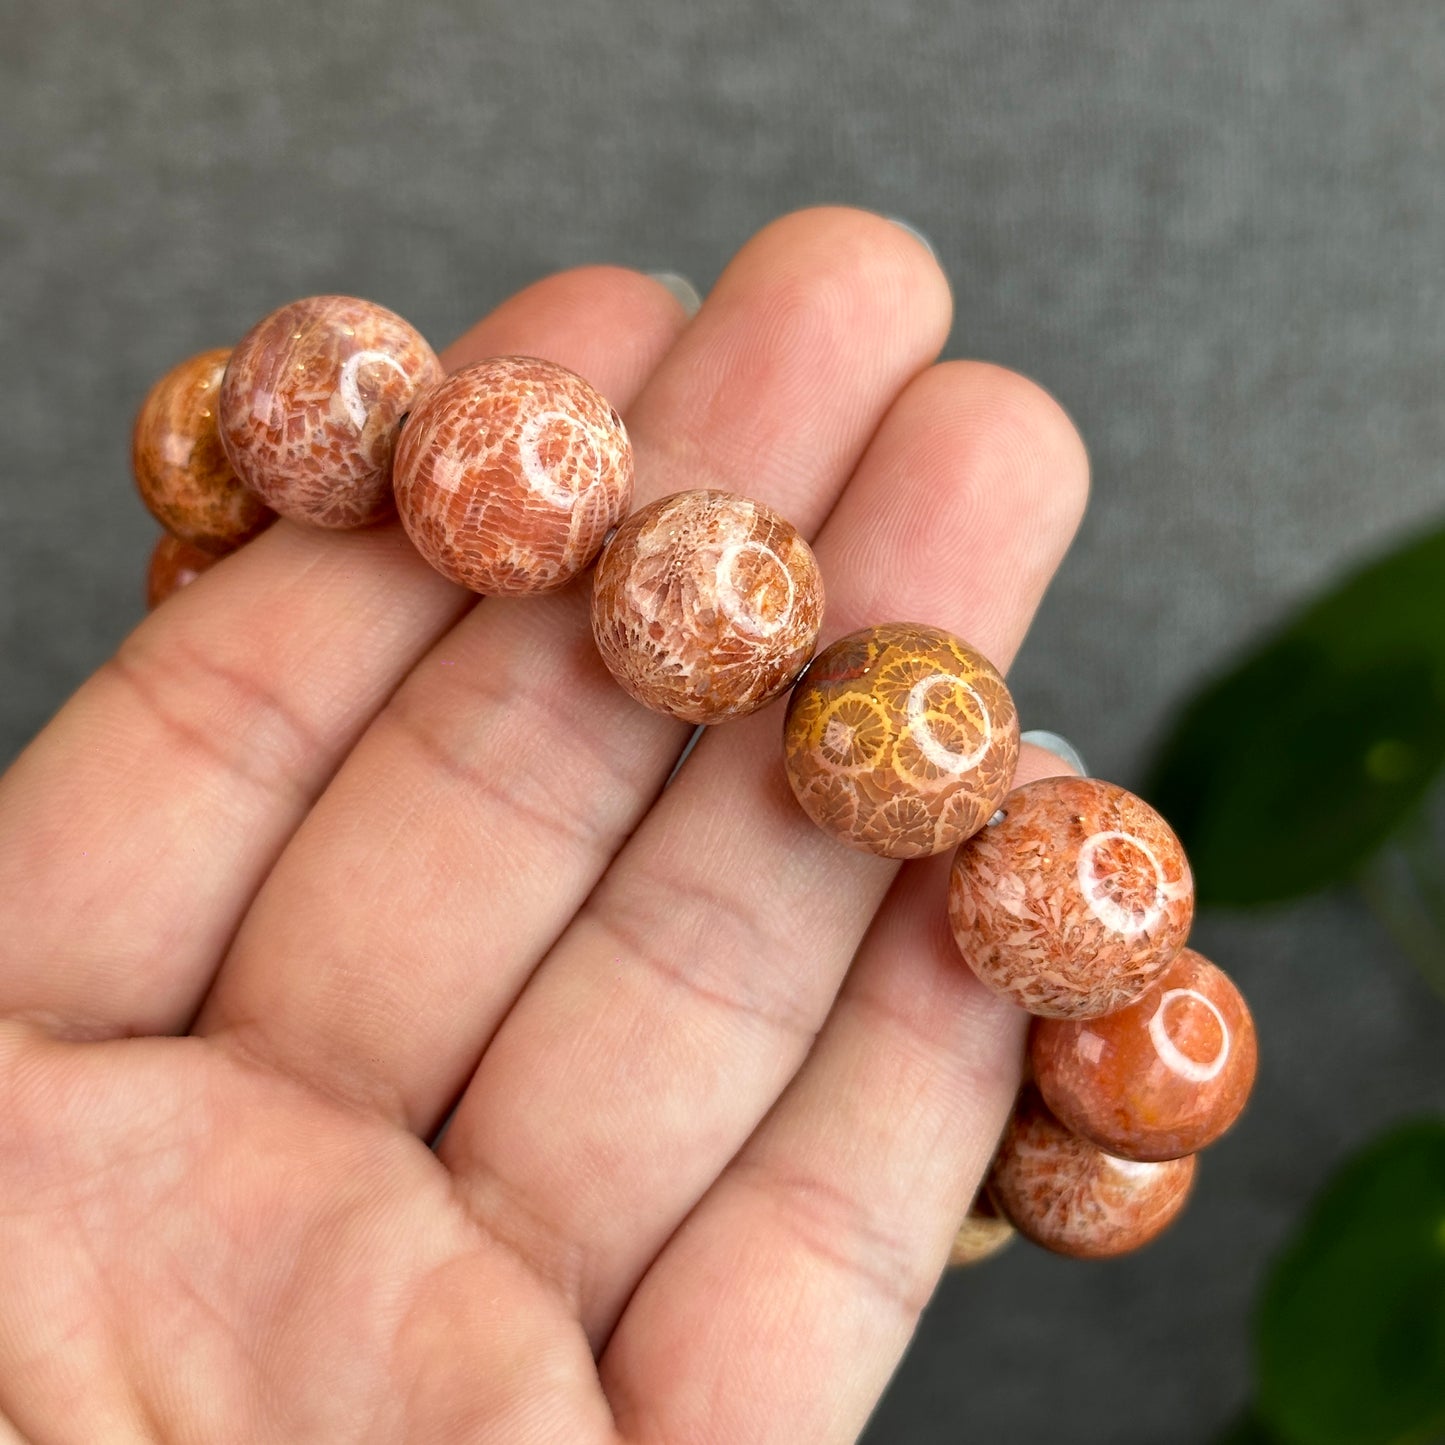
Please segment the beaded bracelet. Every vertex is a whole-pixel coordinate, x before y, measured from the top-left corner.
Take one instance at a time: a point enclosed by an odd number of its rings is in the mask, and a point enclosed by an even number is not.
[[[585,379],[534,356],[491,357],[446,376],[431,346],[403,319],[369,301],[325,295],[291,303],[262,320],[234,348],[195,355],[158,380],[139,410],[132,443],[135,478],[145,504],[166,530],[152,558],[147,589],[151,607],[281,516],[326,529],[368,526],[397,514],[418,553],[445,577],[484,595],[540,594],[566,586],[591,567],[591,628],[602,660],[621,687],[644,706],[697,725],[749,714],[790,692],[783,725],[786,775],[802,811],[840,843],[894,860],[953,850],[947,913],[959,951],[982,983],[1033,1014],[1025,1081],[986,1182],[953,1247],[955,1265],[988,1256],[1018,1232],[1048,1250],[1077,1257],[1113,1257],[1148,1242],[1179,1214],[1193,1183],[1196,1155],[1229,1128],[1244,1107],[1257,1065],[1254,1027],[1245,1002],[1224,972],[1186,946],[1193,914],[1193,879],[1179,839],[1146,801],[1096,778],[1052,777],[1010,791],[1021,739],[1015,705],[998,670],[964,641],[932,626],[894,622],[861,629],[815,653],[825,603],[820,567],[803,536],[763,503],[705,489],[664,497],[631,514],[634,456],[622,418]]]

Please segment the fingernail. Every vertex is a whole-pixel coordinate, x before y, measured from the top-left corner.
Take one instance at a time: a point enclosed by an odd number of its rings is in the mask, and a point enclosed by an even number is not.
[[[689,318],[695,316],[702,306],[702,298],[696,287],[685,277],[676,272],[650,272],[651,278],[663,285],[680,303]]]
[[[926,235],[907,222],[896,216],[888,216],[887,219],[897,226],[910,234],[916,239],[937,259],[936,249]]]
[[[1075,746],[1059,734],[1045,730],[1032,730],[1021,733],[1021,742],[1028,743],[1045,750],[1049,752],[1072,768],[1082,777],[1089,777],[1089,772],[1082,756]]]

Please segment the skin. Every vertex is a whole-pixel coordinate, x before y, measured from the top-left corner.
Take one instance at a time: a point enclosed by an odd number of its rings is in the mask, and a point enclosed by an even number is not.
[[[954,953],[945,916],[947,858],[901,866],[840,847],[806,822],[782,776],[778,706],[709,733],[663,792],[690,730],[625,698],[591,650],[585,589],[480,603],[423,566],[396,526],[343,535],[281,522],[152,613],[0,780],[0,1437],[42,1441],[848,1441],[859,1432],[905,1347],[991,1155],[1018,1083],[1024,1016],[984,991]],[[491,353],[539,353],[583,373],[623,412],[638,452],[638,500],[701,484],[749,492],[783,512],[813,541],[830,590],[824,641],[879,617],[928,617],[1007,666],[1079,520],[1088,483],[1085,451],[1062,409],[1029,380],[982,363],[934,364],[952,320],[948,284],[923,245],[880,217],[831,207],[781,217],[742,247],[693,321],[658,283],[615,267],[588,267],[545,278],[507,301],[447,353],[449,368]],[[1020,780],[1058,767],[1026,752]],[[426,1143],[460,1099],[439,1146]]]

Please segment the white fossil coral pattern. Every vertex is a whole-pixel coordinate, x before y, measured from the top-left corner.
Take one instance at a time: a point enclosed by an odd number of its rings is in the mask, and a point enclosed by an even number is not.
[[[802,678],[790,703],[784,734],[789,778],[800,804],[819,825],[853,847],[897,858],[926,856],[949,848],[979,829],[995,811],[1011,779],[1018,755],[1018,724],[1013,702],[1001,676],[980,653],[946,631],[914,624],[885,624],[848,635],[824,650]]]
[[[225,452],[241,481],[281,515],[312,525],[340,528],[362,526],[391,514],[392,464],[400,421],[419,395],[442,379],[441,363],[423,337],[402,318],[375,303],[344,296],[317,296],[293,302],[263,319],[238,343],[225,370],[217,409]]]
[[[1167,824],[1147,803],[1121,788],[1099,780],[1060,777],[1041,780],[1014,791],[1003,801],[1002,817],[959,849],[950,878],[949,916],[961,954],[984,982],[1038,1016],[1065,1018],[1100,1017],[1135,1002],[1175,959],[1187,937],[1193,910],[1193,881],[1183,849]]]
[[[463,368],[422,398],[403,429],[395,466],[396,502],[403,524],[416,547],[438,571],[476,592],[495,595],[547,592],[566,585],[592,562],[610,531],[628,511],[634,486],[631,444],[620,417],[587,381],[557,364],[531,357],[494,357]]]
[[[1015,1108],[988,1180],[991,1198],[1022,1234],[1052,1251],[1080,1257],[1107,1257],[1127,1252],[1154,1238],[1182,1209],[1194,1180],[1195,1156],[1150,1164],[1118,1159],[1070,1132],[1052,1116],[1033,1089],[1025,1089]]]
[[[592,625],[599,652],[619,684],[642,704],[692,723],[712,723],[753,712],[787,690],[811,657],[823,613],[824,593],[820,569],[806,541],[783,517],[757,501],[717,490],[699,489],[664,497],[642,508],[620,527],[599,560],[593,585]]]

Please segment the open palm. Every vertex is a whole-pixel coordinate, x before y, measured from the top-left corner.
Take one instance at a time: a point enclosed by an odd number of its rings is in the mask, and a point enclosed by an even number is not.
[[[904,867],[848,851],[812,828],[782,776],[778,708],[709,733],[665,789],[688,729],[637,707],[612,684],[590,646],[584,585],[545,598],[475,602],[423,566],[397,527],[329,535],[280,523],[147,618],[0,781],[0,1433],[40,1442],[832,1442],[856,1437],[908,1339],[1002,1125],[1016,1085],[1022,1018],[978,988],[945,936],[942,859]],[[926,247],[868,212],[825,207],[782,217],[745,244],[693,321],[658,282],[616,267],[584,267],[536,282],[451,348],[448,366],[496,353],[542,354],[581,372],[626,413],[637,456],[638,499],[708,485],[764,499],[813,537],[829,588],[825,637],[887,619],[951,627],[1005,666],[1075,527],[1087,485],[1083,447],[1060,408],[1028,380],[982,363],[935,363],[951,324],[950,290]]]

